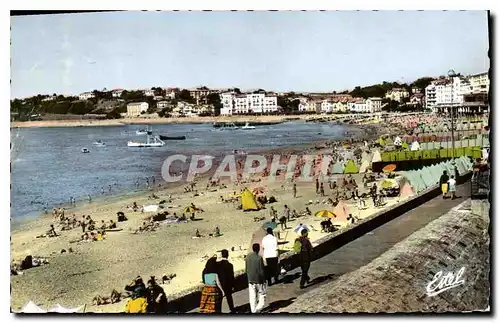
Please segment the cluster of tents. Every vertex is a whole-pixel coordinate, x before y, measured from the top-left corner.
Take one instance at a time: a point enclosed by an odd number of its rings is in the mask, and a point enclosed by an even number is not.
[[[338,161],[332,166],[330,170],[332,174],[347,174],[364,173],[368,171],[371,167],[372,163],[374,163],[382,161],[381,153],[377,148],[372,152],[368,152],[364,151],[361,156],[361,164],[358,166],[356,162],[352,159],[348,159],[347,161]]]
[[[33,314],[50,313],[84,313],[85,311],[86,305],[83,305],[76,308],[66,308],[62,306],[59,304],[57,304],[50,309],[49,310],[45,310],[32,301],[30,300],[28,303],[23,306],[19,313]]]
[[[459,158],[443,162],[417,170],[400,172],[410,184],[412,189],[417,193],[434,186],[438,184],[440,177],[443,173],[443,171],[447,171],[448,175],[455,175],[455,165],[457,168],[459,175],[465,174],[472,166],[472,162],[466,157],[462,156]]]

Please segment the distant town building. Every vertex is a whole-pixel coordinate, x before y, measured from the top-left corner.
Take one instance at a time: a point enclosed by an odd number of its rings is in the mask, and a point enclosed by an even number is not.
[[[171,100],[175,99],[176,95],[176,94],[178,91],[178,89],[176,88],[168,88],[166,89],[165,90],[165,98],[171,99]]]
[[[421,93],[421,89],[417,87],[412,87],[411,92],[412,90],[412,94],[414,94]]]
[[[405,98],[409,97],[409,93],[406,89],[402,88],[393,88],[386,93],[385,98],[399,102],[400,102]]]
[[[122,89],[116,89],[112,91],[112,97],[116,98],[120,98],[124,90]]]
[[[314,100],[309,100],[307,104],[307,111],[311,113],[321,113],[322,100],[316,99]]]
[[[146,96],[155,96],[154,90],[148,89],[144,90],[142,90],[143,94]]]
[[[252,113],[257,113],[266,114],[278,111],[277,98],[276,94],[264,93],[240,94],[236,94],[232,92],[221,93],[220,95],[222,106],[221,111],[221,115],[245,114]]]
[[[168,107],[168,105],[169,107],[171,103],[167,101],[161,101],[157,102],[157,108],[159,109],[163,109]]]
[[[462,76],[455,76],[457,77],[439,79],[432,82],[425,89],[425,106],[435,112],[444,112],[448,111],[448,108],[452,106],[460,106],[464,104],[464,95],[472,94],[472,86],[468,79]]]
[[[306,98],[300,97],[302,98],[298,98],[299,102],[298,109],[298,111],[303,112],[304,112],[308,111],[307,106],[308,108],[308,99]]]
[[[424,99],[425,97],[423,93],[416,93],[411,96],[409,101],[407,104],[407,105],[416,106],[423,106],[424,104]]]
[[[190,94],[191,97],[195,99],[197,104],[204,103],[206,103],[206,97],[211,94],[217,93],[218,95],[219,91],[220,90],[215,90],[209,89],[205,87],[199,87],[201,88],[192,89],[188,90]]]
[[[155,96],[154,95],[153,100],[158,101],[166,99],[162,96]]]
[[[52,101],[56,100],[57,96],[58,95],[51,95],[53,96],[49,96],[43,99],[42,98],[42,102],[45,102]]]
[[[92,92],[84,92],[79,95],[79,99],[82,100],[87,100],[95,97],[94,93]]]
[[[469,81],[471,85],[473,94],[485,93],[485,94],[489,92],[489,87],[490,83],[488,73],[486,72],[469,76]]]
[[[354,100],[354,102],[350,102],[348,103],[349,109],[350,112],[361,113],[371,113],[380,112],[382,107],[382,99],[377,97],[370,97],[372,98],[364,99],[362,98]]]
[[[129,103],[127,106],[127,116],[129,117],[133,117],[140,116],[144,111],[144,113],[148,111],[149,105],[147,102],[138,102],[134,103]]]

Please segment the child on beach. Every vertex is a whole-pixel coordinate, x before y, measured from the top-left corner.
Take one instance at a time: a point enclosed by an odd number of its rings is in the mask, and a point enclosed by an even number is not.
[[[451,195],[451,198],[452,200],[456,198],[456,181],[454,177],[454,175],[453,174],[449,180],[448,179],[447,185],[448,183],[448,188]]]

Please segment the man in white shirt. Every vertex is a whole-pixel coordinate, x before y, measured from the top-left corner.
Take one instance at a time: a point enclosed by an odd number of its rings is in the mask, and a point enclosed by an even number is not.
[[[274,283],[277,283],[279,279],[278,254],[278,241],[276,237],[274,237],[273,232],[271,228],[267,228],[267,234],[262,240],[261,244],[263,248],[263,257],[265,258],[267,266],[266,267],[266,278],[268,282],[268,286],[272,286],[271,279],[274,276]]]

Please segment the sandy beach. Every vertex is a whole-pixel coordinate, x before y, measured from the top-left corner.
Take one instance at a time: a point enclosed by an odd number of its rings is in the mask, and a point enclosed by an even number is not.
[[[129,220],[118,224],[119,232],[109,232],[105,240],[101,241],[69,243],[82,235],[82,229],[78,227],[68,231],[60,231],[56,224],[56,231],[61,235],[53,238],[34,238],[48,230],[50,224],[57,223],[51,214],[44,215],[37,219],[22,224],[11,236],[11,261],[19,261],[28,255],[47,258],[50,263],[24,271],[23,275],[11,276],[12,290],[11,308],[16,312],[30,299],[41,306],[49,307],[57,303],[69,307],[86,304],[88,312],[123,312],[125,301],[112,305],[92,306],[92,300],[97,294],[108,297],[113,289],[120,291],[138,274],[146,279],[152,276],[161,277],[168,274],[176,274],[172,281],[162,286],[169,297],[200,284],[202,270],[208,256],[215,254],[222,249],[230,249],[230,260],[237,271],[244,268],[243,256],[247,253],[253,232],[261,228],[263,223],[270,220],[270,206],[274,207],[281,217],[285,204],[300,213],[308,206],[313,214],[290,221],[287,230],[277,229],[281,237],[280,249],[284,252],[291,250],[296,234],[293,230],[300,222],[313,227],[310,237],[313,242],[326,234],[320,232],[322,219],[313,215],[320,210],[334,210],[326,201],[333,194],[325,182],[325,198],[316,194],[314,182],[297,182],[297,198],[293,197],[291,183],[277,182],[260,182],[241,184],[228,184],[226,188],[211,191],[205,189],[208,180],[202,178],[197,185],[199,196],[183,192],[183,186],[153,189],[159,199],[148,199],[152,191],[124,196],[117,196],[92,202],[78,202],[75,207],[66,209],[66,214],[76,213],[77,219],[90,214],[99,227],[101,220],[116,220],[116,212],[123,211]],[[154,232],[133,233],[152,213],[134,212],[126,208],[135,202],[140,206],[152,205],[167,199],[166,208],[171,214],[181,215],[185,207],[192,203],[205,211],[197,214],[197,220],[184,223],[164,223]],[[219,202],[220,195],[226,199],[245,187],[252,189],[263,186],[265,196],[275,196],[278,201],[259,211],[245,212],[236,209],[236,204]],[[351,213],[361,219],[381,210],[373,207],[358,211],[354,200],[345,201]],[[329,154],[332,148],[309,148],[308,152]],[[209,237],[217,225],[223,236]],[[388,198],[386,207],[398,202],[400,198]],[[333,218],[333,223],[342,226],[349,225],[348,221],[337,221]],[[353,178],[360,184],[363,174],[353,174]],[[192,239],[198,229],[203,237]],[[359,193],[368,192],[360,185]],[[266,219],[255,222],[255,216]],[[61,253],[62,249],[68,251],[71,247],[72,252]],[[337,183],[344,177],[340,173]]]

